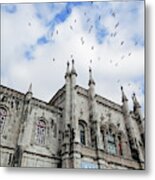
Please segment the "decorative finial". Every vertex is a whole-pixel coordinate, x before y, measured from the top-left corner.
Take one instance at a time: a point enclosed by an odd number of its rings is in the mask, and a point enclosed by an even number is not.
[[[71,74],[73,74],[77,76],[77,75],[74,65],[74,59],[72,59],[72,67]]]
[[[141,107],[136,97],[136,94],[134,92],[132,98],[134,106],[140,108]]]
[[[31,92],[32,94],[32,83],[30,83],[28,90],[28,92]]]
[[[121,86],[122,96],[122,102],[127,101],[128,101],[128,100],[124,92],[123,87],[124,86]]]
[[[69,61],[67,61],[67,67],[69,67]]]
[[[66,71],[65,78],[70,75],[69,69],[69,65],[70,65],[69,61],[67,61],[67,67]]]
[[[89,84],[87,85],[94,84],[95,86],[95,82],[92,77],[92,70],[90,66],[89,69]]]

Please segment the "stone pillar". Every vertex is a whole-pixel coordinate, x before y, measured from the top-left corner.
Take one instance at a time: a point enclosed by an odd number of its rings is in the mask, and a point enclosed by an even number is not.
[[[76,115],[76,79],[77,75],[76,71],[74,67],[74,60],[72,60],[71,78],[71,84],[70,88],[71,94],[71,118],[70,116],[71,122],[71,155],[72,163],[71,161],[72,168],[78,168],[80,163],[81,156],[80,149],[80,143],[79,130],[78,126],[79,126],[78,122],[79,123],[78,117]]]
[[[69,156],[70,150],[71,143],[70,145],[71,139],[71,129],[70,112],[71,114],[70,106],[71,108],[70,101],[71,101],[70,88],[71,84],[70,77],[69,62],[67,62],[67,68],[65,76],[65,100],[64,117],[64,121],[63,128],[64,126],[63,136],[64,138],[62,143],[62,147],[60,147],[62,152],[62,168],[70,168],[70,163],[69,165],[70,158]]]

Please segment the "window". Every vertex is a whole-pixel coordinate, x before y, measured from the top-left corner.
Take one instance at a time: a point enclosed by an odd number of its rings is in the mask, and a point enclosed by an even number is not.
[[[6,120],[7,112],[3,107],[0,107],[0,132],[2,132],[4,128],[5,120]]]
[[[36,140],[37,144],[44,145],[45,144],[46,130],[46,124],[44,120],[39,120],[36,125]]]
[[[85,145],[85,129],[83,124],[79,124],[80,136],[80,140],[81,144]]]
[[[111,154],[116,154],[116,147],[115,140],[115,136],[111,134],[109,134],[107,135],[108,141],[108,152]]]

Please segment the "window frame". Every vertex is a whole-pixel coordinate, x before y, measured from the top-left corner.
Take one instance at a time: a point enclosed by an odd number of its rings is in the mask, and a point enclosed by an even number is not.
[[[41,118],[36,122],[35,127],[35,142],[37,145],[44,146],[46,145],[46,141],[47,131],[47,123],[45,119]]]

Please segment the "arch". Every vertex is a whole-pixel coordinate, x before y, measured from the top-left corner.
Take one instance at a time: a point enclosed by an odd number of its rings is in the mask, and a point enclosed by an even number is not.
[[[46,119],[41,118],[36,122],[35,133],[35,139],[37,144],[41,145],[45,145],[46,138],[47,128],[47,124],[45,120]]]
[[[8,112],[6,108],[2,106],[0,106],[0,133],[2,133],[5,125],[6,119],[8,115]]]

